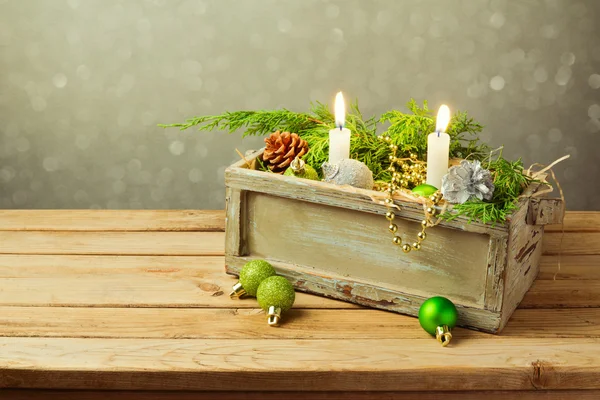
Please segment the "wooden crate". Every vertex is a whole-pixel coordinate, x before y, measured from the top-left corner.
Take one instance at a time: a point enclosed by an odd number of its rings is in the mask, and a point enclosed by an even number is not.
[[[459,310],[459,326],[495,333],[502,329],[538,274],[544,225],[562,222],[564,207],[560,199],[542,199],[529,197],[539,189],[537,183],[528,187],[508,223],[494,226],[468,221],[465,217],[443,222],[430,229],[422,250],[404,254],[399,246],[393,246],[384,215],[387,207],[372,200],[376,192],[290,177],[249,169],[244,160],[226,169],[226,229],[225,260],[227,273],[237,275],[246,262],[257,258],[266,259],[299,290],[386,310],[416,316],[423,301],[432,296],[441,295],[451,299]],[[403,238],[415,238],[424,212],[422,204],[397,199],[402,210],[395,219]]]

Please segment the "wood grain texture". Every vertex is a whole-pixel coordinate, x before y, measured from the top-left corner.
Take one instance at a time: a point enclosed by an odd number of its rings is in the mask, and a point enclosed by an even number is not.
[[[67,231],[223,231],[225,227],[224,210],[0,210],[0,230]],[[600,232],[600,215],[594,211],[569,211],[565,214],[564,223],[564,231],[569,232]],[[563,225],[557,224],[545,226],[546,232],[558,232],[563,229]]]
[[[19,225],[18,213],[11,215],[13,227],[0,230],[17,249],[16,234],[23,248],[39,245],[38,235],[71,234],[49,242],[62,253],[78,249],[97,249],[91,237],[107,234],[100,255],[72,255],[0,254],[0,388],[94,389],[90,391],[46,391],[0,390],[0,399],[145,399],[156,400],[313,398],[320,399],[481,399],[595,399],[600,397],[600,254],[590,251],[581,254],[583,242],[591,245],[600,228],[600,213],[566,213],[565,237],[578,248],[561,256],[561,269],[554,279],[559,257],[551,254],[540,257],[540,275],[502,332],[496,336],[456,327],[452,346],[444,348],[422,331],[416,318],[364,308],[349,303],[298,293],[297,302],[278,329],[268,327],[254,299],[233,301],[226,295],[235,279],[224,274],[224,257],[195,255],[136,255],[126,248],[163,250],[179,240],[180,234],[200,235],[179,244],[189,250],[198,246],[197,238],[207,237],[183,219],[172,226],[166,221],[146,220],[132,212],[129,229],[118,221],[101,221],[92,232],[78,232],[78,223],[50,224]],[[221,239],[222,246],[225,235],[211,230],[206,235]],[[547,226],[548,236],[558,235],[557,226]],[[301,387],[315,392],[280,392]],[[104,389],[121,389],[127,392],[108,392]],[[159,392],[132,392],[131,390],[158,390]],[[189,392],[215,390],[220,392]],[[231,390],[251,390],[244,393]]]
[[[222,391],[216,392],[146,391],[90,391],[74,390],[70,391],[62,390],[14,390],[10,389],[0,392],[9,400],[303,400],[307,399],[316,400],[432,400],[505,400],[509,399],[530,400],[597,400],[600,396],[600,390],[570,390],[550,391],[546,390],[524,391],[457,391],[435,392],[375,392],[371,391],[361,392],[317,392],[297,391],[262,391],[244,392]]]
[[[554,279],[561,280],[569,279],[578,280],[600,280],[600,255],[563,255],[562,257],[545,255],[541,257],[540,268],[540,272],[538,276],[538,280],[550,280]]]
[[[36,231],[32,232],[18,231],[0,231],[0,254],[77,254],[98,255],[102,254],[125,255],[224,255],[224,234],[220,232],[70,232],[56,231],[46,232]]]
[[[254,309],[224,309],[106,308],[77,308],[63,307],[57,308],[35,307],[0,307],[0,336],[29,337],[141,338],[214,339],[246,339],[250,338],[275,339],[371,339],[379,338],[384,339],[397,338],[400,329],[403,333],[402,337],[428,339],[429,335],[422,330],[415,318],[387,312],[363,309],[341,310],[292,309],[286,313],[279,329],[274,329],[267,325],[264,313],[253,300]],[[480,332],[458,329],[461,338],[491,337]]]
[[[495,237],[491,236],[489,239],[488,251],[486,263],[487,269],[484,297],[484,309],[496,312],[500,312],[502,308],[502,304],[504,299],[504,283],[506,272],[508,240],[508,237]]]
[[[521,197],[519,208],[513,215],[510,224],[504,271],[502,276],[498,278],[501,283],[497,285],[502,292],[502,310],[500,330],[505,326],[514,311],[518,306],[536,278],[539,270],[539,262],[542,252],[542,245],[543,227],[527,224],[527,214],[531,210],[527,209],[528,199]]]
[[[248,193],[246,197],[248,210],[247,235],[248,256],[266,258],[293,265],[308,267],[325,276],[329,275],[350,281],[357,280],[395,291],[428,297],[442,292],[458,304],[483,307],[485,290],[489,236],[451,229],[437,229],[437,234],[431,233],[423,245],[423,250],[406,256],[399,246],[394,246],[387,228],[388,224],[383,216],[256,193]],[[408,222],[397,217],[396,222],[405,242],[414,241],[421,228],[419,223]],[[284,221],[275,227],[269,221]]]
[[[0,255],[0,306],[60,306],[93,307],[178,307],[253,308],[255,303],[251,300],[232,301],[226,294],[237,280],[224,273],[224,257],[168,256],[125,256],[29,255]],[[564,308],[600,306],[599,288],[600,280],[587,275],[588,270],[600,275],[600,256],[573,256],[563,257],[561,272],[555,281],[551,280],[556,268],[555,257],[545,255],[542,259],[542,268],[547,268],[546,279],[538,279],[520,307],[535,308],[559,307]],[[298,292],[295,308],[332,308],[339,309],[361,308],[354,304]]]
[[[0,210],[0,230],[67,231],[194,231],[223,231],[225,227],[225,214],[223,210]],[[565,232],[600,232],[600,215],[595,211],[569,211],[565,213],[564,225],[549,225],[545,227],[546,232],[560,232],[564,228]]]
[[[0,255],[0,305],[25,306],[130,307],[222,307],[251,308],[257,304],[251,300],[232,301],[227,295],[237,280],[224,274],[224,257],[135,256],[18,255]],[[359,308],[357,305],[299,293],[295,305],[300,308]]]
[[[541,226],[553,224],[559,224],[563,222],[565,209],[563,200],[560,198],[532,198],[529,202],[529,206],[527,216],[527,223],[531,225],[536,225]]]
[[[72,230],[77,231],[202,231],[211,230],[222,231],[225,227],[224,210],[0,210],[0,230],[11,230],[68,231]],[[565,213],[564,224],[564,231],[569,232],[600,232],[600,216],[598,212],[592,211],[569,211]],[[557,224],[545,226],[546,232],[558,232],[563,229],[563,225]]]
[[[577,281],[573,280],[536,280],[519,306],[523,308],[545,308],[600,307],[600,281],[596,280],[581,280]]]
[[[580,233],[587,232],[600,232],[600,213],[597,211],[566,211],[564,221],[563,219],[563,224],[549,225],[545,227],[545,232],[560,232],[564,229],[565,232],[576,232]]]
[[[361,305],[396,312],[407,315],[417,316],[420,306],[428,297],[386,289],[365,281],[360,281],[354,278],[351,280],[341,276],[333,275],[324,275],[320,272],[316,272],[310,269],[284,263],[269,259],[279,275],[286,277],[294,286],[298,290],[310,293],[317,293],[322,296],[349,301]],[[459,315],[458,326],[470,327],[489,332],[496,332],[500,318],[499,313],[465,306],[459,302],[455,302]],[[230,273],[238,275],[245,263],[252,258],[242,257],[226,257],[226,270]]]
[[[280,339],[425,339],[430,337],[421,328],[416,318],[388,312],[365,309],[340,310],[330,309],[302,309],[294,308],[285,314],[283,323],[279,329],[274,329],[266,325],[265,315],[260,308],[247,309],[223,308],[192,309],[138,308],[0,307],[0,336],[29,337],[139,338],[144,339],[245,339],[249,338]],[[600,338],[600,308],[581,308],[577,309],[518,309],[500,336],[527,338]],[[493,340],[495,336],[467,329],[456,328],[453,332],[458,341],[467,341],[475,338]]]
[[[460,216],[451,221],[442,220],[423,244],[423,250],[404,254],[398,246],[394,246],[383,227],[389,225],[381,217],[387,210],[381,201],[376,201],[380,193],[372,191],[265,173],[238,164],[227,169],[225,179],[231,218],[226,239],[226,267],[228,273],[236,274],[249,258],[266,259],[276,266],[278,272],[293,280],[299,290],[382,309],[415,315],[425,298],[442,295],[452,300],[459,310],[459,325],[494,333],[502,329],[538,274],[544,224],[562,222],[564,211],[563,201],[538,200],[531,202],[531,197],[541,186],[534,182],[526,188],[515,211],[504,224],[484,225]],[[392,228],[402,233],[397,238],[410,245],[415,241],[423,215],[423,199],[399,198],[393,200],[399,208]],[[245,211],[247,218],[239,218],[240,209]]]
[[[590,255],[595,255],[600,254],[600,232],[587,232],[583,235],[575,232],[565,232],[564,236],[561,232],[549,232],[544,235],[543,248],[544,254],[549,254],[556,255],[560,253],[565,254]]]
[[[304,388],[314,390],[399,390],[439,390],[450,387],[459,390],[600,389],[600,339],[532,339],[496,337],[492,340],[476,339],[455,342],[453,346],[441,349],[436,341],[429,339],[375,339],[321,340],[217,339],[152,339],[0,338],[0,368],[5,371],[0,376],[0,387],[19,388],[127,389],[190,390],[229,390],[234,382],[237,390],[287,390],[301,382]]]
[[[125,231],[131,232],[138,231],[224,231],[225,223],[223,210],[0,210],[0,230],[15,231]]]
[[[220,232],[94,232],[44,231],[0,231],[0,254],[121,254],[125,255],[138,254],[156,254],[175,255],[179,254],[200,255],[224,255],[225,234]],[[561,248],[559,245],[562,234],[557,232],[551,232],[544,235],[543,248],[545,254],[558,254],[560,247],[565,255],[600,254],[600,233],[592,232],[580,236],[575,232],[565,232]],[[382,239],[389,239],[383,226]],[[24,247],[23,243],[29,244]]]
[[[227,254],[240,255],[244,254],[245,250],[242,248],[242,244],[246,244],[242,236],[245,232],[245,211],[246,205],[245,196],[245,192],[236,189],[226,188],[226,219],[227,233],[225,241],[226,250]]]
[[[261,193],[275,196],[331,206],[383,216],[387,209],[381,200],[380,204],[374,202],[372,196],[382,194],[370,190],[360,189],[349,186],[339,186],[324,182],[302,179],[241,168],[230,167],[226,171],[225,176],[226,186],[232,188],[250,192]],[[504,235],[507,230],[507,225],[499,224],[493,227],[474,221],[470,223],[467,217],[461,216],[452,221],[442,221],[439,226],[448,228],[493,235],[497,234]],[[402,200],[400,197],[394,197],[395,204],[402,208],[402,219],[418,223],[423,219],[423,209],[422,204]]]

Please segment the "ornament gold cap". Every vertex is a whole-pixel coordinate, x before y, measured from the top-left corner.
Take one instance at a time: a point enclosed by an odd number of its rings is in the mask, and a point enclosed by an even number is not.
[[[443,347],[446,347],[450,342],[452,338],[452,335],[448,326],[446,325],[441,325],[436,328],[436,339],[440,342]]]
[[[281,318],[281,308],[273,306],[270,306],[268,310],[267,317],[267,321],[269,326],[278,326]]]
[[[232,290],[230,294],[230,298],[240,298],[246,294],[246,292],[241,283],[239,282],[234,285],[233,284]]]
[[[297,157],[291,162],[290,167],[292,170],[293,174],[300,174],[304,172],[305,172],[305,163],[301,158]]]

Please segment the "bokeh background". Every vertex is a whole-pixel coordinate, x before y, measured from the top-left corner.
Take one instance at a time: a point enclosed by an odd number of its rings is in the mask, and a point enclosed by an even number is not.
[[[336,91],[343,90],[348,98],[358,98],[365,115],[379,114],[390,108],[402,108],[408,99],[429,100],[432,109],[445,102],[453,109],[467,110],[486,126],[482,138],[493,146],[505,145],[504,156],[514,158],[522,157],[526,163],[548,163],[567,153],[572,158],[555,168],[570,209],[600,210],[599,151],[600,119],[600,0],[322,0],[0,0],[0,208],[108,208],[113,209],[224,208],[223,169],[238,157],[234,151],[261,147],[262,138],[241,139],[241,135],[157,129],[157,123],[177,122],[194,115],[216,114],[229,110],[285,107],[303,112],[315,100],[331,103]]]

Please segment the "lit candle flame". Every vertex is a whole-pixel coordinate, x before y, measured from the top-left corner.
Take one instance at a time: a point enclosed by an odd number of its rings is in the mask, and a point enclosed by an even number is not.
[[[445,132],[448,125],[450,121],[450,111],[447,105],[441,105],[439,109],[436,121],[436,132],[440,133],[441,132]]]
[[[345,125],[345,108],[344,99],[342,93],[343,92],[338,92],[335,99],[335,105],[334,109],[335,113],[335,121],[336,127],[340,127],[340,131]]]

